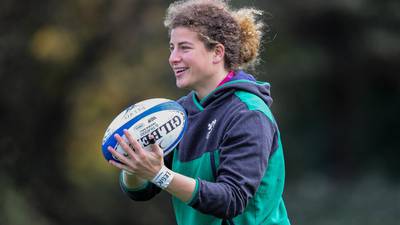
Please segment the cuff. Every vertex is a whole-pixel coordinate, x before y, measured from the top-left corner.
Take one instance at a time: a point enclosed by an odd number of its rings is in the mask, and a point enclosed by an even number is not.
[[[198,194],[199,190],[200,182],[199,178],[197,178],[195,179],[196,185],[195,183],[195,188],[190,199],[189,200],[185,202],[186,204],[191,205],[198,199]]]
[[[130,191],[130,192],[143,190],[147,188],[147,186],[151,183],[148,181],[145,182],[139,186],[132,188],[127,187],[124,177],[124,171],[121,171],[120,176],[120,181],[122,188],[126,190],[126,191]]]

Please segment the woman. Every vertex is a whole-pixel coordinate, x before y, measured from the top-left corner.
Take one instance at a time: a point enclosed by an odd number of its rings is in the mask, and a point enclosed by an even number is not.
[[[278,128],[269,107],[272,102],[269,92],[269,84],[256,81],[253,77],[239,69],[253,64],[257,59],[262,33],[262,23],[255,19],[261,12],[254,9],[241,9],[233,12],[224,1],[190,0],[173,3],[168,9],[165,23],[170,35],[170,52],[169,62],[175,74],[177,87],[193,90],[189,94],[177,101],[186,109],[188,116],[188,127],[183,139],[175,150],[164,158],[159,147],[153,144],[153,151],[144,151],[138,143],[125,131],[129,143],[125,143],[119,135],[114,136],[129,155],[125,158],[109,146],[109,151],[125,164],[120,164],[113,161],[109,162],[122,170],[120,182],[122,188],[131,199],[140,201],[150,199],[163,189],[172,195],[177,224],[290,224],[282,197],[284,182],[284,157]]]

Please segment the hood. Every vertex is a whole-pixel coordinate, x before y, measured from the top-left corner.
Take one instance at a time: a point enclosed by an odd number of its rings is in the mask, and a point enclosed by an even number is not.
[[[266,82],[261,82],[256,80],[252,75],[248,74],[243,71],[239,70],[240,71],[235,71],[235,75],[233,76],[231,80],[213,90],[211,93],[200,100],[198,100],[194,91],[193,91],[186,97],[191,99],[196,106],[191,109],[196,111],[201,110],[205,108],[209,105],[223,98],[223,96],[228,96],[232,94],[236,91],[244,91],[255,94],[259,97],[269,106],[271,105],[273,101],[270,95],[270,84]]]

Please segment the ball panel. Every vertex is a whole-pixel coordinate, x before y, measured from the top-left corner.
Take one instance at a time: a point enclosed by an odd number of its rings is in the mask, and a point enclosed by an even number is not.
[[[102,145],[102,150],[104,157],[108,160],[115,160],[117,161],[107,149],[108,146],[112,146],[119,152],[122,154],[126,154],[118,144],[114,137],[115,134],[119,134],[126,140],[123,130],[126,129],[137,139],[144,149],[148,150],[150,149],[149,140],[149,135],[151,134],[155,137],[156,141],[164,151],[164,155],[166,155],[172,151],[180,141],[182,138],[187,125],[186,114],[182,106],[180,106],[177,102],[166,99],[150,99],[138,103],[129,107],[122,112],[112,121],[105,134]]]

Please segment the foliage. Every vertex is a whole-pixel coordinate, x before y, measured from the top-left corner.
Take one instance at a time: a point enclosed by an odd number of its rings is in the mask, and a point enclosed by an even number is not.
[[[0,121],[3,128],[0,132],[0,148],[3,154],[0,160],[0,224],[175,224],[168,194],[163,193],[150,202],[133,203],[122,194],[118,186],[118,172],[109,166],[100,153],[101,140],[106,126],[119,111],[137,101],[154,97],[177,98],[187,92],[175,88],[174,78],[168,64],[168,36],[162,22],[169,1],[112,1],[108,0],[88,1],[79,0],[63,1],[20,1],[2,0],[0,4],[0,80],[4,87],[0,91]],[[271,83],[274,102],[272,109],[279,123],[285,147],[287,170],[287,183],[286,200],[289,213],[296,224],[373,224],[377,215],[386,224],[395,224],[398,208],[395,204],[398,194],[399,165],[397,161],[399,154],[400,79],[398,61],[400,55],[399,2],[394,0],[375,2],[366,0],[323,2],[308,0],[296,2],[286,0],[276,1],[239,1],[231,1],[237,7],[248,5],[264,9],[268,35],[263,45],[262,62],[255,70],[256,77]]]

